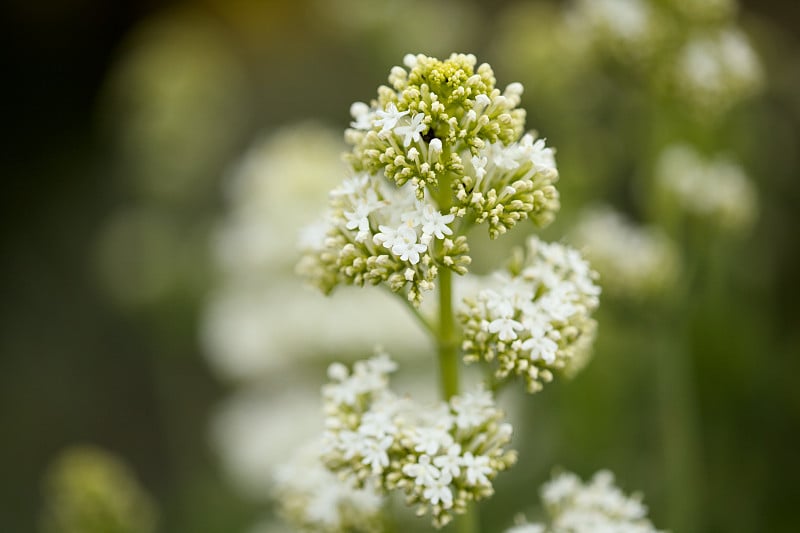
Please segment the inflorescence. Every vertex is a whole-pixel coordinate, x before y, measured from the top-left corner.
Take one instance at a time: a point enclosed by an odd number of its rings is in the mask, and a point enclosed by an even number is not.
[[[385,491],[397,490],[405,493],[408,505],[416,505],[420,515],[430,511],[435,527],[441,527],[451,521],[454,514],[464,513],[468,503],[493,495],[492,479],[515,462],[516,452],[505,449],[512,435],[512,426],[502,421],[503,413],[495,407],[490,392],[481,390],[456,396],[433,407],[422,406],[389,390],[388,375],[397,367],[385,353],[372,358],[355,364],[352,372],[339,363],[330,366],[328,374],[332,382],[323,388],[326,418],[326,451],[323,458],[328,467],[359,487],[377,487]]]
[[[546,243],[532,236],[527,243],[527,253],[516,260],[507,270],[496,272],[489,282],[489,287],[481,289],[475,296],[465,298],[458,316],[464,331],[463,347],[466,362],[486,361],[496,363],[495,378],[504,379],[513,374],[524,376],[529,392],[536,392],[559,371],[571,374],[582,368],[588,359],[597,324],[590,314],[598,307],[600,289],[595,283],[596,274],[576,250],[557,243]]]
[[[492,239],[506,232],[522,220],[529,219],[542,227],[552,221],[560,205],[554,182],[558,179],[553,150],[533,134],[523,134],[525,111],[519,108],[522,85],[513,82],[502,92],[496,88],[494,75],[488,64],[477,65],[475,56],[455,54],[445,61],[421,55],[405,57],[406,69],[394,66],[389,77],[390,86],[380,86],[377,98],[369,104],[358,102],[351,107],[353,121],[345,139],[353,147],[345,157],[350,175],[341,186],[331,193],[330,209],[323,223],[304,240],[306,255],[299,269],[326,293],[341,283],[358,285],[386,283],[394,292],[404,291],[410,301],[419,306],[424,291],[433,289],[438,270],[444,267],[462,275],[471,261],[464,232],[472,225],[485,223]]]

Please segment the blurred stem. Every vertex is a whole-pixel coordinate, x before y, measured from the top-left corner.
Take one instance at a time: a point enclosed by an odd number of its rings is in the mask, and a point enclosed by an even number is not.
[[[670,528],[676,531],[692,532],[702,530],[698,499],[703,493],[701,485],[703,479],[698,416],[691,344],[691,330],[693,301],[698,297],[696,284],[700,251],[692,243],[693,228],[685,220],[683,230],[683,250],[686,256],[683,284],[675,293],[673,299],[664,307],[668,316],[661,320],[670,325],[657,357],[658,392],[661,416],[669,523]]]

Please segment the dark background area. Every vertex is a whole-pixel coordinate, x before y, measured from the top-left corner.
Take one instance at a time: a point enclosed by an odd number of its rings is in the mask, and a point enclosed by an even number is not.
[[[91,442],[124,455],[163,509],[163,531],[231,531],[231,524],[241,526],[253,510],[228,493],[206,443],[207,412],[225,388],[212,377],[199,353],[194,327],[199,295],[178,292],[156,313],[121,308],[110,300],[98,282],[95,264],[97,232],[104,219],[128,199],[114,165],[105,126],[114,116],[104,116],[98,101],[126,36],[140,21],[178,3],[147,1],[60,0],[53,2],[12,1],[4,3],[0,17],[2,46],[2,133],[0,171],[4,181],[0,195],[0,302],[0,472],[0,531],[33,532],[40,502],[40,482],[45,466],[59,449],[74,442]],[[782,249],[775,249],[769,283],[763,295],[779,323],[771,324],[782,354],[761,354],[774,388],[758,391],[775,397],[748,396],[749,383],[741,383],[736,402],[720,408],[714,398],[704,399],[711,413],[725,413],[740,425],[750,453],[771,456],[771,468],[752,497],[772,500],[774,512],[796,512],[798,460],[796,456],[800,395],[781,394],[796,387],[800,340],[800,251],[800,217],[795,209],[783,212]],[[280,123],[303,116],[320,116],[342,125],[350,99],[347,88],[336,92],[343,95],[299,109],[292,100],[292,72],[288,72],[285,86],[274,88],[275,105],[259,105],[232,146],[233,154],[261,124]],[[759,15],[795,37],[800,30],[800,3],[791,0],[745,1],[741,10]],[[303,18],[304,1],[275,11],[295,14],[287,20],[303,25],[282,30],[307,35],[307,50],[276,47],[261,57],[246,57],[246,61],[273,60],[285,53],[300,59],[319,52],[315,20]],[[314,64],[327,70],[327,83],[338,84],[337,72],[365,69],[351,49],[328,49],[329,61]],[[775,201],[788,210],[800,200],[800,179],[791,175]],[[197,5],[213,15],[217,7],[211,2]],[[211,194],[202,201],[212,211],[216,201]],[[753,305],[744,293],[740,306]],[[272,75],[283,76],[278,61]]]

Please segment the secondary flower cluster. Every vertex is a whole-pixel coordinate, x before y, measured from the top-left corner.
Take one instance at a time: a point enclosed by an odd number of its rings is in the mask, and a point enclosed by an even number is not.
[[[502,380],[513,373],[524,377],[530,393],[540,391],[544,382],[552,381],[554,371],[562,371],[569,375],[583,367],[589,356],[597,325],[590,315],[598,307],[600,288],[593,282],[597,275],[576,250],[557,243],[546,243],[533,236],[528,240],[526,257],[522,257],[506,271],[499,271],[492,276],[488,288],[481,289],[475,296],[464,298],[458,317],[463,327],[463,349],[467,363],[482,360],[489,362],[496,361],[495,377]]]
[[[380,514],[383,498],[375,488],[368,485],[358,488],[351,483],[341,480],[326,468],[320,459],[322,444],[317,440],[299,449],[290,461],[276,470],[274,491],[280,504],[279,512],[287,523],[291,524],[298,531],[306,532],[337,533],[355,532],[364,533],[376,533],[380,531]]]
[[[610,207],[594,207],[583,212],[571,233],[573,242],[582,249],[600,274],[603,288],[616,295],[635,299],[661,292],[672,286],[675,281],[679,262],[677,249],[667,236],[656,228],[638,226]]]
[[[325,293],[330,292],[340,281],[356,285],[386,283],[394,292],[401,292],[407,285],[407,298],[416,304],[422,300],[422,291],[431,290],[440,265],[464,274],[470,261],[466,239],[463,235],[451,240],[454,215],[441,213],[429,198],[419,200],[410,185],[397,187],[383,179],[377,179],[363,173],[347,179],[342,185],[331,192],[330,210],[326,222],[317,228],[316,233],[306,232],[303,244],[307,253],[299,265],[299,270],[313,280]]]
[[[449,402],[430,407],[421,406],[407,398],[397,396],[388,389],[388,376],[397,366],[383,353],[370,359],[355,363],[352,373],[342,364],[333,364],[328,370],[332,382],[323,388],[326,417],[325,451],[323,458],[328,467],[359,486],[374,486],[384,490],[398,490],[405,493],[408,505],[418,505],[418,515],[431,511],[434,526],[443,527],[457,514],[464,512],[468,503],[490,496],[493,492],[492,479],[515,462],[516,452],[504,449],[511,437],[512,427],[502,421],[502,412],[495,407],[490,393],[481,390],[452,397]]]
[[[719,156],[713,159],[707,160],[688,145],[673,145],[664,150],[659,158],[656,170],[656,179],[661,191],[690,214],[707,220],[724,229],[733,231],[748,228],[756,215],[757,201],[755,188],[741,166],[726,158]]]
[[[614,483],[613,473],[606,471],[600,471],[595,474],[590,482],[585,484],[573,473],[563,473],[556,476],[542,487],[541,496],[550,519],[550,524],[522,524],[509,529],[505,533],[594,533],[603,532],[626,533],[659,533],[646,517],[647,508],[641,503],[641,495],[626,496]]]
[[[372,104],[357,102],[350,108],[354,119],[345,136],[352,149],[345,157],[350,166],[350,177],[331,195],[329,215],[307,242],[307,254],[299,269],[327,293],[340,283],[360,285],[386,282],[395,293],[405,290],[410,301],[419,305],[422,291],[431,289],[439,268],[448,268],[462,274],[470,260],[466,240],[461,234],[468,225],[486,223],[491,237],[497,237],[527,218],[542,226],[550,222],[560,205],[554,183],[558,178],[553,151],[531,134],[522,135],[525,112],[518,107],[523,87],[517,83],[509,85],[502,94],[496,87],[492,69],[484,63],[475,70],[475,56],[453,54],[446,62],[422,55],[405,57],[409,70],[393,67],[389,79],[392,87],[382,86]]]

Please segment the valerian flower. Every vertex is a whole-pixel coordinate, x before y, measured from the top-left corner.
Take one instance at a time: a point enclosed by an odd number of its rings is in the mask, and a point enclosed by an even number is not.
[[[556,371],[572,374],[581,369],[588,359],[597,324],[590,314],[597,308],[600,289],[595,283],[596,274],[576,250],[557,243],[546,243],[533,236],[527,243],[527,257],[520,257],[508,270],[497,272],[487,280],[482,289],[472,296],[464,298],[458,317],[464,328],[463,347],[466,362],[484,361],[496,364],[495,379],[503,379],[513,374],[524,377],[529,392],[536,392],[542,388],[543,383],[551,381]]]
[[[480,390],[455,396],[449,401],[432,406],[422,406],[407,398],[398,396],[388,388],[388,374],[396,369],[394,363],[383,353],[368,360],[357,362],[351,371],[337,363],[329,368],[330,383],[323,388],[326,422],[324,462],[344,479],[358,486],[375,487],[383,491],[403,491],[409,505],[417,505],[419,514],[431,513],[434,526],[440,527],[452,520],[454,514],[464,513],[468,503],[493,495],[492,479],[515,462],[516,453],[505,448],[511,437],[512,429],[495,405],[489,392]]]
[[[352,148],[345,158],[350,167],[344,183],[331,194],[330,209],[323,222],[323,237],[308,246],[299,270],[327,293],[340,283],[357,285],[386,283],[394,292],[403,292],[415,306],[421,302],[423,292],[432,289],[441,267],[463,275],[471,259],[464,232],[473,224],[486,224],[491,238],[496,238],[527,218],[541,226],[551,222],[560,204],[554,183],[558,178],[553,149],[532,134],[523,134],[525,112],[519,106],[523,89],[519,83],[512,83],[502,92],[496,88],[494,74],[487,63],[476,67],[475,56],[455,54],[445,61],[422,55],[405,57],[406,69],[394,66],[389,77],[390,86],[380,86],[377,98],[369,104],[358,102],[351,107],[353,121],[345,136]]]

